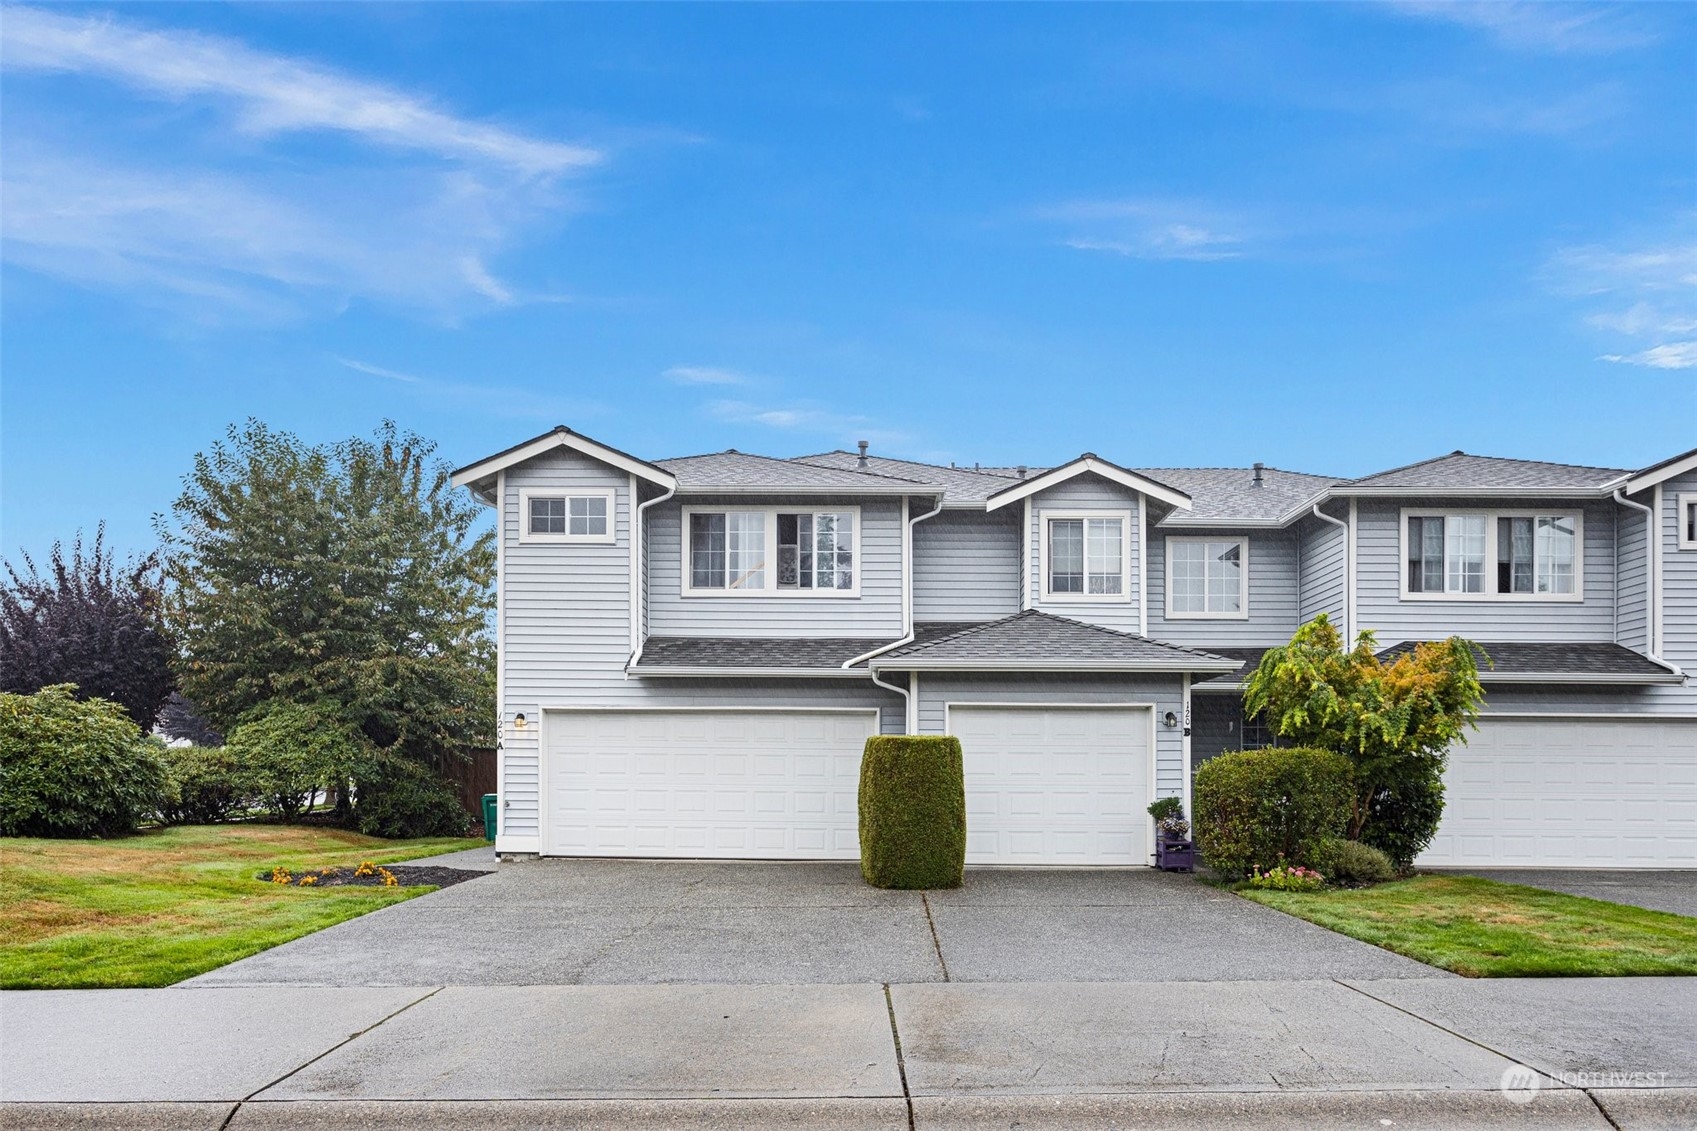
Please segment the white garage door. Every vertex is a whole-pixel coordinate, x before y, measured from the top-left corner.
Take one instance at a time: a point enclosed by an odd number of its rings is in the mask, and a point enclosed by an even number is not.
[[[877,731],[877,711],[789,711],[634,710],[549,712],[545,718],[547,819],[543,851],[557,855],[808,859],[858,859],[857,801],[859,768],[865,739]]]
[[[1146,708],[1029,708],[950,705],[949,730],[962,742],[967,796],[967,858],[969,863],[1092,865],[1149,863],[1150,711]]]
[[[1446,777],[1446,809],[1437,837],[1416,863],[1429,865],[1493,866],[1656,867],[1697,866],[1697,722],[1581,719],[1483,720],[1467,746],[1452,750]]]

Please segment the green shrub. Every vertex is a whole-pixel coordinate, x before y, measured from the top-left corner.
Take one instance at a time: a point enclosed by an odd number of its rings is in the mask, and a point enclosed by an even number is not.
[[[140,821],[157,811],[166,790],[166,777],[157,742],[148,740],[120,705],[100,698],[76,700],[74,684],[47,687],[31,695],[0,694],[0,836],[80,837],[109,836],[132,833]]]
[[[1162,821],[1171,818],[1182,819],[1184,815],[1182,798],[1174,796],[1159,798],[1147,807],[1148,812],[1158,824]]]
[[[1352,795],[1352,770],[1348,758],[1330,751],[1299,748],[1271,748],[1227,753],[1211,759],[1197,771],[1194,787],[1194,830],[1197,846],[1208,866],[1225,876],[1241,879],[1253,870],[1312,863],[1326,838],[1340,836],[1349,817]]]
[[[378,752],[363,759],[355,774],[354,820],[359,833],[390,839],[465,835],[472,821],[452,790],[433,772],[402,756]]]
[[[235,812],[248,808],[250,804],[250,784],[227,746],[192,746],[166,747],[159,751],[167,773],[167,789],[159,813],[166,824],[207,824],[225,821]]]
[[[963,879],[966,836],[966,818],[962,751],[959,739],[949,736],[874,736],[866,741],[859,785],[859,830],[863,876],[868,883],[882,888],[917,889],[958,887]]]
[[[324,712],[302,705],[273,702],[233,729],[224,748],[238,769],[239,779],[262,807],[285,822],[293,822],[308,808],[316,791],[344,784],[365,752],[359,738]]]
[[[1368,807],[1368,814],[1360,833],[1361,841],[1382,851],[1399,871],[1409,871],[1415,858],[1429,845],[1437,830],[1444,808],[1444,786],[1440,767],[1425,765],[1410,768],[1374,793]]]
[[[1326,878],[1321,872],[1300,866],[1277,866],[1263,872],[1257,867],[1244,883],[1247,887],[1258,890],[1270,890],[1292,892],[1318,891],[1325,886]]]
[[[1317,856],[1316,865],[1331,882],[1364,885],[1386,882],[1396,878],[1397,870],[1390,859],[1379,849],[1361,842],[1339,838],[1326,840]]]

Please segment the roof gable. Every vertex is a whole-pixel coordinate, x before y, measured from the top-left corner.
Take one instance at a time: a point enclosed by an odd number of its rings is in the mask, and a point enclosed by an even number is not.
[[[675,477],[663,468],[606,445],[559,425],[550,431],[456,470],[452,475],[452,485],[473,487],[506,469],[562,447],[575,451],[667,489],[677,486]]]
[[[1186,493],[1122,467],[1091,453],[1085,453],[1075,460],[1008,486],[987,497],[986,510],[994,510],[1026,498],[1083,474],[1091,473],[1179,509],[1189,511],[1192,506],[1191,497]]]
[[[1005,618],[939,634],[932,633],[871,658],[873,669],[906,670],[1033,670],[1203,672],[1236,671],[1238,660],[1029,609]]]
[[[1625,485],[1626,493],[1636,493],[1675,477],[1683,475],[1697,468],[1697,449],[1693,449],[1636,472]]]

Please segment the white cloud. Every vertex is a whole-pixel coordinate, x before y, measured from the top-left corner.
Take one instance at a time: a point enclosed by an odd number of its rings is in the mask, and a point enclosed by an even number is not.
[[[811,405],[765,406],[734,400],[721,400],[707,404],[706,409],[709,416],[722,422],[740,424],[755,424],[778,430],[833,436],[845,442],[849,439],[866,439],[872,443],[898,445],[910,440],[906,433],[874,427],[870,418],[863,415],[841,413]]]
[[[83,18],[25,7],[7,7],[4,38],[0,38],[0,65],[15,70],[61,71],[103,76],[172,99],[211,94],[236,103],[241,128],[255,134],[320,129],[346,132],[399,147],[421,150],[449,158],[497,163],[528,173],[553,173],[598,162],[602,156],[594,149],[529,138],[502,128],[461,119],[402,92],[302,61],[254,51],[239,42],[190,32],[149,30],[108,18]]]
[[[1631,355],[1604,354],[1599,360],[1663,369],[1682,369],[1697,368],[1697,341],[1680,341],[1665,343]]]
[[[446,380],[405,372],[346,357],[335,357],[337,363],[350,370],[405,386],[411,395],[425,400],[452,405],[458,411],[501,418],[544,420],[558,423],[604,413],[605,407],[593,402],[564,399],[525,388],[506,385],[489,385],[468,381]]]
[[[1656,38],[1636,14],[1613,7],[1577,3],[1519,2],[1508,0],[1409,0],[1392,6],[1406,15],[1446,22],[1489,35],[1502,46],[1513,49],[1549,53],[1606,53],[1649,45]]]
[[[1070,227],[1076,233],[1061,239],[1064,246],[1080,250],[1105,252],[1139,259],[1211,261],[1239,258],[1245,254],[1245,239],[1231,230],[1238,223],[1201,206],[1158,200],[1089,200],[1068,202],[1038,210],[1038,218]]]
[[[750,378],[746,375],[732,370],[715,367],[693,366],[674,366],[663,371],[663,376],[676,383],[686,385],[714,385],[727,386],[749,384]]]
[[[70,143],[55,116],[54,86],[9,95],[0,229],[8,262],[86,286],[115,290],[202,322],[236,318],[281,321],[310,312],[337,312],[355,299],[419,310],[450,320],[489,307],[559,298],[531,294],[502,278],[492,265],[543,217],[569,206],[560,178],[601,159],[599,152],[456,117],[406,93],[298,60],[261,53],[235,41],[176,30],[149,30],[111,18],[84,18],[26,8],[7,8],[0,50],[8,71],[33,71],[58,84],[112,79],[148,97],[189,102],[231,115],[178,116],[163,126],[145,106],[102,110],[102,130],[83,131]],[[297,139],[277,155],[266,144],[280,134],[334,130],[365,149],[303,150]]]

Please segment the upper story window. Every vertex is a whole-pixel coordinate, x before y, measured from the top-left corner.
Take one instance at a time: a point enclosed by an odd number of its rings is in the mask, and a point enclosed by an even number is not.
[[[1177,619],[1248,619],[1248,539],[1190,538],[1168,537],[1167,542],[1168,594],[1167,616]]]
[[[614,502],[613,492],[567,493],[527,490],[520,492],[520,542],[576,542],[609,543],[614,541],[612,521]]]
[[[1680,494],[1678,498],[1678,512],[1679,534],[1678,545],[1680,549],[1697,549],[1697,494]]]
[[[1130,555],[1128,517],[1122,513],[1067,513],[1044,515],[1045,569],[1045,596],[1057,600],[1129,600],[1127,568]]]
[[[1404,513],[1403,561],[1404,565],[1403,596],[1416,598],[1483,599],[1522,597],[1541,599],[1578,599],[1582,589],[1582,517],[1577,514],[1506,514],[1498,512]]]
[[[808,511],[780,508],[730,510],[684,508],[688,542],[683,590],[686,595],[859,596],[855,562],[858,510]]]

